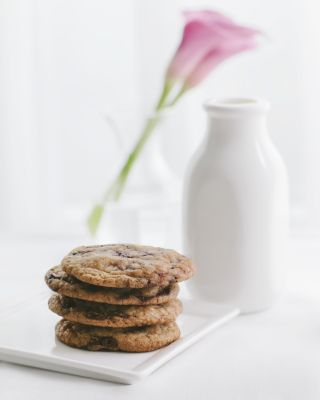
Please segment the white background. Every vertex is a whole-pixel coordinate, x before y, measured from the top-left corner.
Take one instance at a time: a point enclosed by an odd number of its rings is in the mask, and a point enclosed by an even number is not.
[[[49,265],[53,265],[71,248],[79,244],[72,232],[85,229],[84,220],[91,205],[101,194],[124,156],[104,119],[105,110],[149,111],[160,89],[164,70],[180,38],[182,26],[181,9],[209,6],[227,14],[239,21],[262,29],[266,36],[257,51],[241,55],[220,66],[205,83],[184,99],[175,112],[178,129],[162,138],[166,159],[181,179],[189,159],[202,137],[205,121],[200,104],[209,96],[259,96],[268,98],[273,104],[269,119],[270,132],[288,167],[291,189],[292,223],[297,232],[318,232],[320,221],[320,187],[318,175],[320,168],[319,101],[320,85],[319,2],[314,0],[219,0],[206,2],[179,0],[0,0],[0,245],[3,269],[0,302],[3,306],[43,287],[42,276]],[[286,294],[276,307],[265,313],[240,318],[205,339],[137,386],[122,386],[4,363],[0,363],[0,399],[69,398],[121,399],[162,398],[209,399],[318,399],[320,392],[318,375],[319,365],[319,242],[317,238],[301,248],[300,238],[291,245],[291,271]],[[24,234],[22,239],[12,241],[9,234]],[[70,238],[55,238],[63,233]]]
[[[182,179],[186,164],[202,137],[205,122],[200,103],[209,96],[259,96],[268,98],[273,105],[269,120],[270,132],[287,165],[290,179],[293,226],[299,229],[317,230],[320,222],[320,188],[318,176],[320,161],[318,154],[320,135],[318,94],[320,90],[320,54],[318,18],[320,7],[316,0],[268,0],[220,0],[203,2],[180,0],[124,0],[118,1],[92,0],[1,0],[0,7],[0,225],[5,232],[50,234],[84,229],[83,221],[92,203],[101,195],[123,157],[123,153],[106,125],[104,114],[106,110],[130,110],[147,111],[151,109],[160,89],[165,68],[180,38],[183,21],[180,12],[187,8],[211,7],[223,12],[242,23],[260,28],[266,35],[257,51],[241,55],[219,67],[205,83],[184,99],[177,108],[175,118],[179,119],[178,129],[163,138],[163,146],[169,163]]]

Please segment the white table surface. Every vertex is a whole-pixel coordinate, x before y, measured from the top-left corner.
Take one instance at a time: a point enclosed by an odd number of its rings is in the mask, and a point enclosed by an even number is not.
[[[132,400],[151,399],[213,399],[278,400],[282,399],[313,400],[320,398],[320,259],[319,255],[320,241],[316,239],[295,239],[291,248],[291,259],[287,286],[284,296],[274,308],[262,313],[239,317],[220,329],[214,332],[157,371],[145,380],[134,385],[128,386],[88,379],[0,362],[0,400],[6,400],[43,398],[47,400],[78,399],[92,400],[99,399],[128,399]],[[16,241],[2,240],[0,267],[1,272],[0,285],[0,308],[33,291],[43,288],[42,278],[48,266],[55,265],[70,248],[79,243],[75,240],[31,239],[19,241],[19,248]]]

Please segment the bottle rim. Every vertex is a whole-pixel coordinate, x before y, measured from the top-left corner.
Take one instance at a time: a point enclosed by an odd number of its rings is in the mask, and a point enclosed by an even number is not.
[[[204,108],[207,112],[217,114],[233,114],[237,115],[244,114],[248,114],[265,113],[269,110],[270,106],[268,101],[264,99],[255,97],[227,97],[225,98],[215,98],[206,100],[203,105]]]

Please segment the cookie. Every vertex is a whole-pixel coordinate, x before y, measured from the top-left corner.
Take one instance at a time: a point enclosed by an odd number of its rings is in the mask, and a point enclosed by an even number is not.
[[[146,352],[155,350],[165,346],[177,340],[180,336],[180,331],[176,323],[172,322],[167,324],[129,328],[120,328],[116,329],[112,328],[92,327],[64,320],[61,320],[56,326],[56,336],[61,342],[69,346],[92,351],[99,351],[103,350],[131,352]]]
[[[130,305],[125,306],[121,305],[112,305],[81,300],[62,296],[58,294],[53,294],[49,300],[49,306],[50,310],[70,321],[88,325],[117,328],[138,326],[168,323],[175,320],[182,310],[182,305],[180,301],[175,299],[163,304],[142,306]]]
[[[188,279],[194,274],[195,268],[191,260],[175,251],[156,247],[124,244],[113,244],[109,245],[83,246],[73,250],[62,260],[61,265],[64,271],[80,280],[94,285],[119,288],[143,288],[153,286],[168,286],[174,283]]]
[[[137,305],[160,304],[176,298],[180,289],[177,283],[166,287],[153,287],[140,289],[122,288],[111,288],[101,287],[83,282],[63,271],[61,267],[57,266],[49,270],[45,276],[45,280],[50,289],[62,295],[74,298],[110,304],[130,305]]]

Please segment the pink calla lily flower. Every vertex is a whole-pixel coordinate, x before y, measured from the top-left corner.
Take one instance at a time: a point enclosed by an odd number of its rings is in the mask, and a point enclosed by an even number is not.
[[[238,25],[230,19],[215,11],[184,11],[185,25],[182,40],[169,65],[161,93],[155,107],[155,113],[153,117],[148,119],[137,141],[117,175],[100,202],[94,206],[88,218],[88,226],[92,234],[96,233],[102,218],[106,204],[112,201],[118,201],[123,191],[132,167],[137,160],[143,148],[159,121],[160,117],[158,113],[166,107],[173,107],[187,91],[198,84],[219,64],[228,58],[238,53],[251,49],[255,47],[255,38],[259,32],[253,29]]]
[[[199,83],[221,62],[235,54],[251,49],[255,47],[255,38],[259,32],[257,30],[242,26],[235,23],[230,19],[214,11],[191,11],[183,12],[186,22],[183,34],[182,40],[167,70],[167,80],[173,82],[178,81],[182,81],[186,87],[193,87]]]

